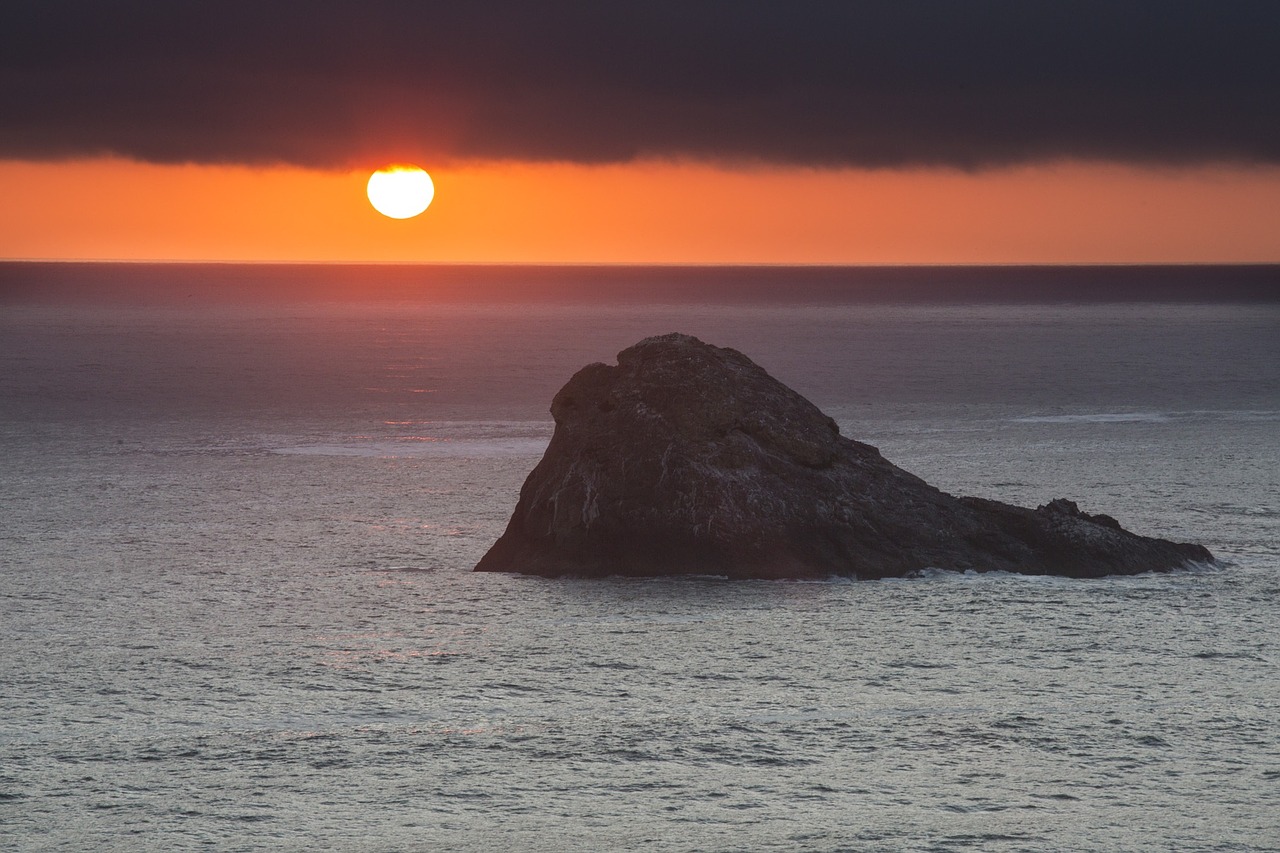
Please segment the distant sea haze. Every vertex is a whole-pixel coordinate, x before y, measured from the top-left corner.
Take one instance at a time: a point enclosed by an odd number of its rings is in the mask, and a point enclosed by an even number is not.
[[[71,263],[0,261],[0,301],[80,301],[137,302],[323,300],[424,300],[432,302],[572,301],[641,303],[741,302],[838,303],[875,302],[1203,302],[1280,302],[1280,265],[847,267],[835,266],[716,266],[468,265]]]
[[[341,849],[1211,851],[1275,851],[1280,770],[1280,334],[1277,267],[784,268],[327,266],[2,263],[0,280],[0,849]],[[670,330],[740,350],[835,418],[843,432],[947,491],[1034,506],[1065,496],[1140,533],[1206,545],[1221,563],[1179,572],[1087,581],[934,571],[899,581],[551,580],[470,571],[501,533],[553,430],[549,400],[577,369]]]

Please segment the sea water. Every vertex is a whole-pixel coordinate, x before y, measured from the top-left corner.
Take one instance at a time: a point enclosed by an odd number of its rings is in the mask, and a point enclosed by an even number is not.
[[[0,340],[0,848],[20,850],[1133,850],[1230,851],[1280,849],[1280,302],[1263,298],[1215,300],[1212,282],[1187,299],[1186,280],[1228,272],[1169,271],[1178,301],[1159,301],[1160,271],[1072,270],[1019,299],[1017,271],[913,271],[901,299],[830,272],[760,271],[201,267],[11,267],[1,271]],[[836,418],[842,430],[945,490],[1033,506],[1063,496],[1143,533],[1208,545],[1220,562],[1179,572],[1087,581],[938,572],[903,581],[550,580],[469,572],[505,524],[552,431],[548,401],[574,371],[648,336],[675,330],[741,350]],[[946,288],[985,276],[1003,283],[998,293]]]

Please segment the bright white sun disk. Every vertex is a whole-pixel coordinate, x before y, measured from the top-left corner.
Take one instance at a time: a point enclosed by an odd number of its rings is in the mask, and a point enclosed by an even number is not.
[[[370,176],[367,186],[367,195],[372,206],[383,215],[397,219],[407,219],[421,214],[432,202],[434,195],[434,185],[428,173],[419,167],[410,165],[391,165],[378,170]]]

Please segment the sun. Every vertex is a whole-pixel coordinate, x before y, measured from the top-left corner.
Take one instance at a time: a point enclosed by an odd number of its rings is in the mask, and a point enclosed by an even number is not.
[[[405,164],[392,164],[375,171],[368,180],[367,195],[370,202],[377,211],[388,217],[396,219],[407,219],[423,213],[431,203],[434,196],[434,184],[426,171],[417,166]]]

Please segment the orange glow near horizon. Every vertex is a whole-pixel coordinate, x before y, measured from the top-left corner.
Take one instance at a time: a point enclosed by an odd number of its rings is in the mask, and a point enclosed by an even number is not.
[[[1210,167],[1160,170],[1113,165],[1067,164],[964,173],[950,170],[821,170],[777,167],[731,168],[702,164],[651,162],[611,166],[505,162],[431,169],[437,192],[429,210],[414,219],[394,222],[372,210],[364,194],[368,171],[342,173],[286,168],[144,164],[116,158],[57,163],[0,161],[0,257],[14,259],[275,261],[871,264],[1280,262],[1280,168]]]

